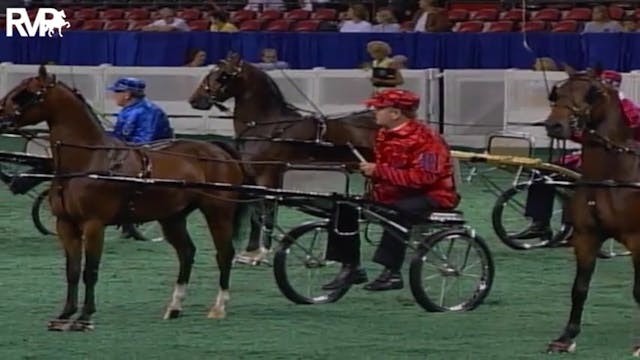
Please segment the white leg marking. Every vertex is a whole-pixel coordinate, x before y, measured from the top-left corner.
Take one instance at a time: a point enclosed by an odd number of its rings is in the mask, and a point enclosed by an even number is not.
[[[220,289],[217,295],[215,304],[210,311],[207,318],[218,319],[222,319],[227,315],[225,310],[226,306],[226,302],[230,300],[229,291]]]
[[[182,311],[182,303],[186,297],[187,284],[175,284],[171,302],[167,309],[163,319],[168,319],[176,315],[171,315],[173,313]]]

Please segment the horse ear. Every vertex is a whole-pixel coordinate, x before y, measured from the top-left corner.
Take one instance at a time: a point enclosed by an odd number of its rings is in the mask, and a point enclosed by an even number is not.
[[[553,103],[557,102],[558,97],[557,92],[557,87],[554,85],[551,90],[551,91],[548,96],[548,98],[549,102]]]
[[[46,68],[44,64],[41,64],[38,71],[38,76],[40,80],[45,81],[47,80],[48,76]]]

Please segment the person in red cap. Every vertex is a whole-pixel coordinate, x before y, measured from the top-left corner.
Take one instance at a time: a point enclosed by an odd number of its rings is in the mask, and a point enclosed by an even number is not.
[[[531,220],[530,226],[512,237],[519,239],[530,239],[539,238],[550,240],[552,233],[550,226],[551,217],[553,210],[553,206],[555,191],[553,186],[540,183],[529,186],[525,208],[525,217],[529,217]],[[626,125],[632,129],[635,141],[640,142],[640,108],[632,101],[624,96],[620,89],[622,78],[621,74],[615,71],[609,70],[605,70],[600,74],[600,78],[603,83],[612,87],[618,91],[620,102]],[[562,165],[578,171],[581,165],[581,152],[577,151],[562,158],[559,162]],[[578,143],[582,143],[582,134],[577,133],[573,135],[572,140]],[[569,223],[569,217],[565,210],[563,214],[563,223]]]
[[[460,198],[455,187],[452,163],[449,146],[441,136],[416,120],[416,112],[420,101],[418,96],[410,91],[397,89],[389,89],[378,92],[365,103],[375,109],[376,122],[381,128],[376,135],[375,148],[375,162],[371,163],[365,162],[360,164],[360,171],[372,181],[372,199],[400,210],[403,215],[392,220],[407,228],[411,227],[406,215],[424,215],[433,210],[453,209],[458,205]],[[374,291],[398,289],[403,288],[403,280],[400,272],[406,252],[406,244],[385,230],[372,261],[384,266],[382,273],[374,280],[366,285],[364,289]],[[338,277],[322,288],[334,289],[360,282],[366,276],[356,263],[344,266]]]

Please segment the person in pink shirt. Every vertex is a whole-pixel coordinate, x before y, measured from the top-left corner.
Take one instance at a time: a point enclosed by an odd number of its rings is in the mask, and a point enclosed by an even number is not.
[[[519,239],[531,239],[538,238],[549,239],[551,235],[550,225],[550,221],[553,210],[553,204],[555,192],[553,186],[539,183],[534,183],[529,187],[525,209],[525,216],[531,219],[530,226],[521,232],[512,237]],[[631,100],[625,97],[620,88],[622,77],[620,73],[610,70],[605,70],[599,75],[602,82],[618,90],[621,105],[625,118],[626,125],[633,130],[633,137],[636,142],[640,142],[640,107]],[[558,163],[574,170],[579,171],[581,164],[581,152],[577,151],[562,158]],[[578,143],[582,142],[583,134],[575,134],[571,139]],[[565,212],[563,215],[563,222],[568,222],[568,216]]]

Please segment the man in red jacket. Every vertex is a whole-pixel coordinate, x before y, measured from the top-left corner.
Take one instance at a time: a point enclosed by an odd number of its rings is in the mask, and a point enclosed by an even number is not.
[[[452,209],[458,205],[459,199],[453,178],[453,169],[449,147],[441,136],[417,121],[415,112],[419,105],[419,97],[409,91],[396,89],[388,89],[377,93],[365,103],[369,106],[375,108],[377,124],[381,126],[376,136],[375,155],[375,163],[360,163],[360,169],[364,176],[369,177],[373,183],[372,195],[375,201],[395,207],[403,214],[392,220],[407,228],[411,227],[406,215],[425,215],[430,211],[438,209]],[[406,245],[402,240],[395,237],[388,231],[384,231],[380,244],[374,256],[374,261],[384,266],[382,273],[374,280],[365,286],[365,289],[375,291],[397,289],[403,288],[403,282],[400,272],[405,257]],[[333,289],[354,283],[363,282],[363,273],[356,266],[342,271],[335,280],[323,287],[327,289]]]
[[[554,186],[537,183],[530,186],[528,190],[527,199],[525,209],[525,217],[531,218],[531,222],[530,226],[521,232],[512,237],[522,239],[528,239],[541,238],[549,240],[551,235],[550,222],[553,209],[553,205],[555,194]],[[618,91],[621,109],[624,115],[626,125],[632,130],[635,141],[640,142],[640,108],[632,101],[624,96],[620,89],[622,78],[621,74],[615,71],[609,70],[605,70],[599,75],[602,82],[613,87]],[[581,153],[577,151],[562,158],[559,163],[578,172],[581,165]],[[577,133],[573,135],[572,140],[578,143],[582,143],[582,134]],[[567,223],[569,220],[568,214],[563,213],[563,223]]]

